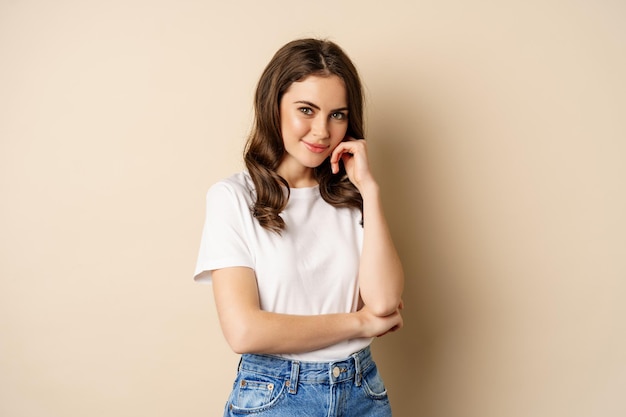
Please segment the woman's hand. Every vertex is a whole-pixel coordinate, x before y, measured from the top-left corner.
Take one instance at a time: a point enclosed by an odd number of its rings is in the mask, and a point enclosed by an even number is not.
[[[401,301],[399,306],[392,314],[382,317],[376,315],[365,305],[356,313],[361,317],[364,337],[380,337],[397,330],[403,327],[403,319],[400,312],[403,308],[403,302]]]
[[[374,179],[369,167],[367,152],[366,142],[363,138],[358,140],[348,137],[345,141],[341,142],[332,152],[330,160],[332,172],[335,174],[339,172],[339,160],[342,160],[349,179],[357,188],[361,193],[369,184],[375,184]]]

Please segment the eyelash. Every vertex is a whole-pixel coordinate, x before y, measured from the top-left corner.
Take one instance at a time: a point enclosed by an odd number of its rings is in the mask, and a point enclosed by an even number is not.
[[[348,117],[345,113],[341,112],[335,112],[330,115],[331,118],[341,121],[344,120]],[[313,115],[313,111],[314,110],[309,107],[302,107],[297,109],[305,115],[309,116]]]

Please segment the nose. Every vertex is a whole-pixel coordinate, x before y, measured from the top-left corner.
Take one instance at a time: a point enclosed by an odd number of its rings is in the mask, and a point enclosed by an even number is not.
[[[313,135],[317,138],[325,139],[329,137],[330,135],[328,123],[328,119],[320,116],[316,118],[313,122],[311,130]]]

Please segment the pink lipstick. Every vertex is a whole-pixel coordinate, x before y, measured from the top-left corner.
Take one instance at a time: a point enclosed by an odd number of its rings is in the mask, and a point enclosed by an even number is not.
[[[328,148],[328,146],[326,145],[319,145],[313,144],[303,141],[301,142],[306,146],[309,151],[316,153],[321,153],[325,152]]]

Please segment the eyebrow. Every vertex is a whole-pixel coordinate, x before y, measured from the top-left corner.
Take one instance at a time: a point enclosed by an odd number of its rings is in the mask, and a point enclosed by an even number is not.
[[[304,104],[314,108],[317,110],[321,110],[321,108],[317,105],[311,102],[304,100],[297,100],[299,101],[295,101],[294,104]],[[331,110],[331,114],[333,112],[345,111],[349,110],[347,106],[345,107],[343,107]]]

